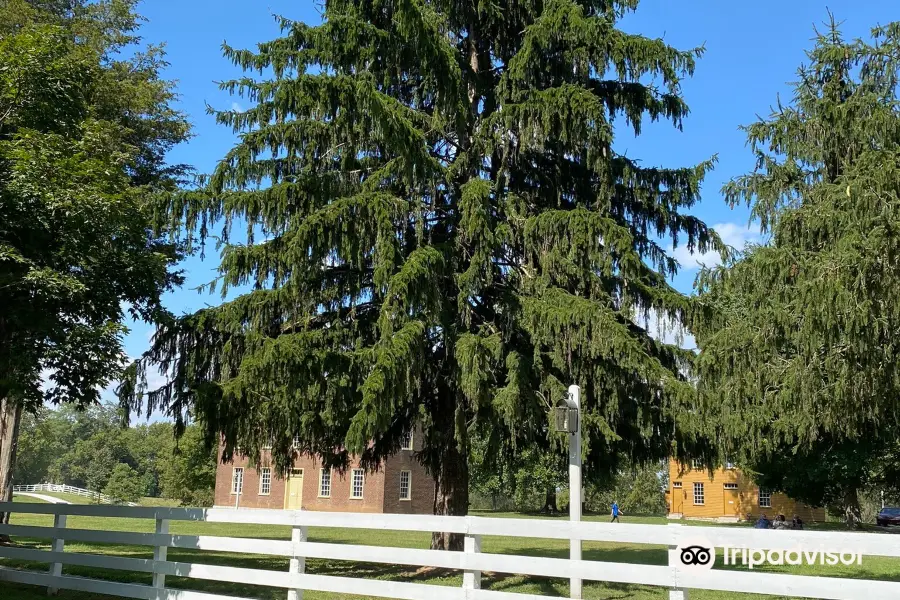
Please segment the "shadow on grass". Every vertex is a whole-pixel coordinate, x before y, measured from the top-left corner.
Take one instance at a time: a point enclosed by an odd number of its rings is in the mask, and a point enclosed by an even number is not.
[[[601,548],[591,547],[586,544],[582,554],[583,560],[616,563],[624,563],[648,565],[668,565],[667,549],[663,547],[657,547],[649,545]],[[501,553],[538,557],[558,558],[565,559],[569,557],[569,548],[525,547],[518,547],[508,552]]]

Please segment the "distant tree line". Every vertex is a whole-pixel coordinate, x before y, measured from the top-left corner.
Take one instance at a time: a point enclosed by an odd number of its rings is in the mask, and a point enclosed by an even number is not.
[[[211,506],[215,479],[216,461],[215,450],[205,449],[199,426],[190,424],[181,438],[176,442],[172,423],[160,422],[122,428],[120,414],[114,405],[97,405],[81,411],[70,405],[64,405],[55,410],[46,409],[24,415],[20,430],[19,454],[14,473],[16,484],[56,483],[70,485],[106,494],[119,501],[135,501],[143,497],[161,497],[176,500],[185,505]]]

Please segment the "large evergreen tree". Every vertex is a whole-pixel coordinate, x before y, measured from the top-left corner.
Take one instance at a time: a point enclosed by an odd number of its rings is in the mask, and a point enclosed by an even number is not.
[[[763,472],[774,460],[798,466],[827,457],[842,474],[843,503],[850,525],[859,519],[857,493],[867,462],[875,462],[897,438],[900,390],[897,366],[900,359],[900,114],[897,79],[900,74],[900,22],[874,29],[871,41],[845,41],[834,22],[818,36],[807,66],[800,69],[792,104],[778,106],[770,117],[746,128],[758,168],[726,185],[725,192],[732,204],[748,202],[772,241],[750,251],[735,264],[701,273],[699,301],[708,315],[695,330],[700,351],[698,374],[708,415],[718,415],[722,450]],[[788,485],[784,477],[770,475],[767,479]],[[823,493],[818,501],[831,501]]]
[[[830,434],[822,433],[812,445],[798,447],[790,442],[771,447],[770,451],[758,457],[749,464],[752,476],[758,484],[768,489],[782,491],[791,497],[814,506],[825,506],[834,514],[842,514],[847,524],[855,525],[860,521],[862,514],[860,497],[862,493],[876,489],[896,489],[898,483],[890,484],[882,479],[881,475],[886,466],[895,464],[896,439],[886,440],[884,433],[872,430],[871,435],[864,434],[858,439],[836,441]]]
[[[295,435],[301,452],[319,453],[327,463],[343,466],[353,452],[370,468],[398,449],[404,433],[419,422],[425,435],[420,459],[436,481],[436,514],[467,513],[469,430],[476,423],[489,423],[503,443],[523,444],[547,435],[548,409],[574,381],[583,387],[586,472],[608,470],[623,453],[640,461],[665,455],[674,436],[692,437],[690,416],[675,409],[694,396],[684,377],[690,354],[650,338],[645,327],[648,314],[666,314],[687,321],[688,300],[666,282],[679,266],[666,252],[674,241],[702,251],[721,248],[715,233],[686,212],[698,199],[700,183],[711,163],[675,169],[648,167],[614,149],[614,124],[638,134],[646,121],[667,120],[679,128],[688,109],[680,94],[680,79],[693,71],[699,50],[684,51],[616,28],[619,20],[638,0],[561,0],[479,3],[438,0],[328,0],[319,26],[283,20],[284,36],[249,51],[226,48],[226,55],[248,74],[222,86],[256,103],[250,110],[215,112],[217,120],[242,135],[212,176],[208,193],[190,194],[169,209],[174,222],[206,236],[217,220],[224,220],[219,284],[225,289],[251,284],[255,291],[160,329],[147,360],[172,370],[172,383],[149,397],[150,408],[162,406],[178,414],[192,407],[208,426],[211,442],[224,437],[226,459],[237,446],[254,458],[271,442],[278,467],[288,467]],[[141,386],[126,384],[122,396],[133,405],[141,398]],[[245,227],[248,241],[235,237],[234,227]]]

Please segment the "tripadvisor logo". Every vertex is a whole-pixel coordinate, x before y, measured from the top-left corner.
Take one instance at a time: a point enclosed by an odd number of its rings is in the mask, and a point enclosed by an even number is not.
[[[835,566],[840,565],[862,565],[862,553],[819,550],[805,550],[801,548],[785,550],[775,549],[767,550],[754,548],[725,546],[721,548],[724,566],[744,566],[750,569],[766,565],[812,565]],[[712,545],[704,541],[696,541],[679,545],[675,550],[675,565],[680,568],[689,569],[713,569],[717,556],[717,549]]]
[[[862,565],[862,553],[838,552],[822,550],[804,550],[800,548],[786,550],[774,549],[768,550],[731,547],[725,546],[723,550],[725,565],[745,566],[752,570],[755,566],[770,565],[812,565],[835,566],[839,564],[850,566],[850,565]]]

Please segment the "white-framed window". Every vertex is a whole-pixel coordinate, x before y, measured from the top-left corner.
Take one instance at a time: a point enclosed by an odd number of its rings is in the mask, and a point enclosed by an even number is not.
[[[701,459],[693,459],[691,465],[691,466],[693,470],[698,470],[702,469],[703,465]]]
[[[405,470],[400,472],[400,491],[399,500],[411,500],[411,471]]]
[[[300,436],[294,436],[292,442],[292,449],[296,449],[300,448]]]
[[[232,487],[231,494],[241,494],[243,485],[243,475],[244,469],[241,467],[234,467],[232,475]]]
[[[364,471],[361,469],[353,469],[351,475],[351,499],[359,499],[363,498],[364,478]]]
[[[676,489],[681,489],[682,487],[682,482],[680,481],[675,481],[677,482],[673,482],[673,488]]]
[[[726,461],[725,464],[725,469],[728,470],[734,470],[735,468],[735,466],[733,462],[730,462]]]
[[[413,432],[409,431],[401,437],[401,450],[413,450]]]
[[[266,467],[260,469],[260,482],[259,495],[269,495],[271,491],[271,468]]]
[[[693,489],[694,505],[704,505],[705,501],[704,484],[701,482],[694,482]]]
[[[737,490],[738,488],[738,484],[736,483],[724,483],[724,489],[729,490]]]
[[[319,491],[319,497],[324,498],[330,498],[331,494],[331,470],[323,468],[320,470]]]
[[[771,508],[771,492],[760,487],[758,494],[758,505],[762,508]]]

